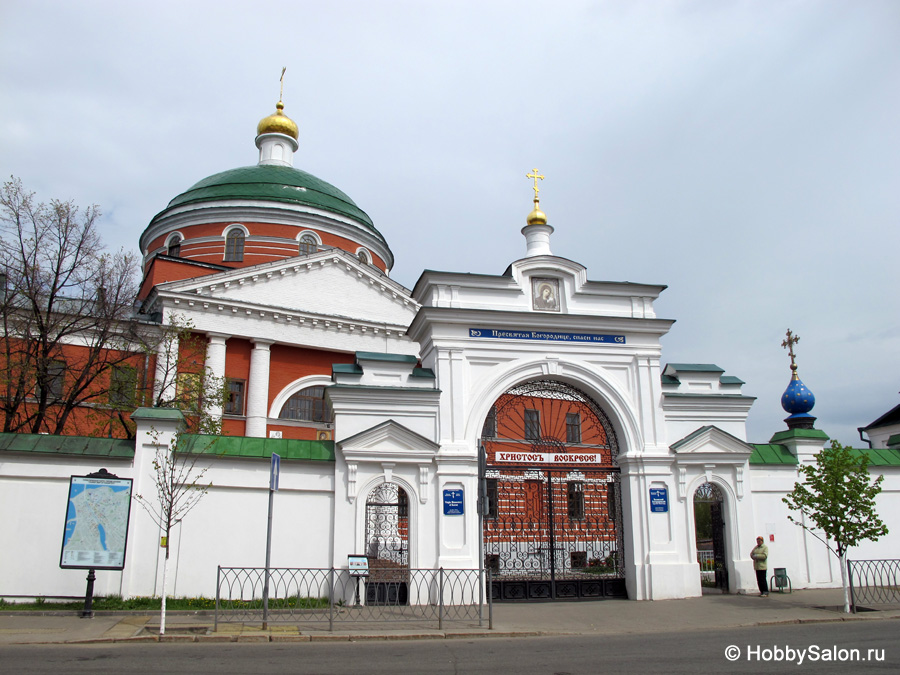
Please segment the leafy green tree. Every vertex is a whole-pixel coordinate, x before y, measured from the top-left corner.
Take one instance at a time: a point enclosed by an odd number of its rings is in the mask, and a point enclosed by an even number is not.
[[[867,455],[832,440],[831,447],[823,450],[816,456],[816,464],[800,466],[800,472],[804,480],[795,484],[794,488],[783,500],[790,510],[799,512],[799,517],[788,516],[790,521],[802,527],[825,544],[829,551],[839,557],[844,595],[844,612],[850,611],[846,558],[848,549],[865,540],[875,541],[889,531],[876,513],[875,498],[881,491],[882,475],[873,479],[868,470],[869,460]]]

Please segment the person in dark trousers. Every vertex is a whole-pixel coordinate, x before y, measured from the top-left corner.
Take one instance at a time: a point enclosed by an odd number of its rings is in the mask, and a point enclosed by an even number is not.
[[[761,536],[757,536],[757,545],[752,550],[750,556],[754,562],[754,567],[756,574],[758,587],[761,597],[768,597],[767,572],[768,547],[764,543],[764,538]]]

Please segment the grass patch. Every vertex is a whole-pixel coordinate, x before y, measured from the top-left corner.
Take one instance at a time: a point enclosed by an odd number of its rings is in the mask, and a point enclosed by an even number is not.
[[[145,597],[139,596],[128,598],[123,598],[117,595],[94,597],[92,607],[94,611],[131,611],[154,610],[159,611],[161,607],[161,599],[157,597]],[[32,602],[12,602],[0,599],[0,611],[80,611],[84,606],[84,600],[55,602],[42,597],[38,597]],[[194,598],[178,598],[168,597],[167,602],[167,610],[198,610],[215,609],[215,599],[202,597]]]
[[[94,597],[92,607],[93,611],[161,611],[161,601],[160,597],[149,597],[139,596],[126,598],[116,595]],[[43,597],[37,597],[33,602],[11,602],[0,598],[0,611],[81,611],[85,605],[83,600],[73,601],[53,602]],[[329,604],[328,598],[313,598],[293,596],[288,598],[271,598],[269,602],[270,609],[312,609],[327,608]],[[197,597],[193,598],[181,597],[168,597],[166,605],[168,610],[185,610],[194,611],[215,609],[215,598]],[[249,610],[262,609],[262,598],[247,600],[222,600],[220,606],[231,610],[238,609]]]

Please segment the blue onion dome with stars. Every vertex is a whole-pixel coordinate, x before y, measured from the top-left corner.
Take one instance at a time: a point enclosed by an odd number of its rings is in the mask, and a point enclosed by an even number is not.
[[[784,410],[793,417],[798,416],[804,416],[809,417],[809,411],[815,406],[815,398],[813,394],[805,384],[800,379],[796,371],[796,364],[791,367],[793,371],[791,380],[781,399],[781,404]]]
[[[811,391],[800,379],[797,373],[797,367],[793,350],[793,346],[799,341],[799,337],[795,336],[788,329],[786,340],[781,344],[790,351],[792,376],[788,386],[782,396],[781,401],[782,408],[790,415],[785,421],[789,428],[811,428],[816,418],[809,414],[815,404],[815,397]]]

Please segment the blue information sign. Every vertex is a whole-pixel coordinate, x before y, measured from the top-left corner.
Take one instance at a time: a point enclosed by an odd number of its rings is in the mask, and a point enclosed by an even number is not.
[[[651,512],[658,513],[663,513],[668,512],[668,499],[667,488],[651,488],[649,491]]]
[[[576,343],[591,343],[626,344],[626,339],[625,335],[581,333],[569,333],[549,331],[515,330],[479,328],[469,328],[469,337],[500,339],[556,341]]]
[[[274,453],[271,455],[270,476],[270,484],[269,489],[273,491],[279,491],[280,463],[281,458],[278,454]]]
[[[444,515],[464,515],[464,491],[461,489],[443,489],[443,511]]]

